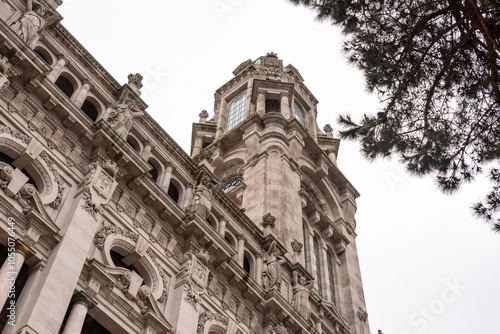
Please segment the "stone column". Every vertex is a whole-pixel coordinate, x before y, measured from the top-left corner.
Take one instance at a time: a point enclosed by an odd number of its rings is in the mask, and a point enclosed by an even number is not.
[[[75,97],[73,100],[73,102],[77,108],[80,108],[83,104],[87,96],[89,91],[92,87],[92,86],[88,80],[84,81],[82,86],[75,95]]]
[[[227,222],[226,222],[225,218],[220,218],[219,223],[218,234],[223,238],[225,238],[226,226]]]
[[[60,75],[62,71],[62,70],[67,63],[67,59],[64,57],[59,57],[59,58],[52,68],[52,70],[48,75],[47,73],[46,79],[54,83]]]
[[[166,168],[165,172],[163,176],[161,188],[165,190],[167,192],[169,187],[172,174],[174,167],[170,164],[169,163],[166,167]]]
[[[73,298],[71,303],[72,307],[68,318],[62,334],[80,334],[82,330],[85,318],[89,309],[93,308],[98,303],[82,290],[77,294]]]
[[[151,142],[147,142],[144,144],[144,148],[141,155],[146,161],[148,160],[151,154],[152,144]]]
[[[9,242],[7,246],[8,256],[0,270],[0,306],[3,307],[8,298],[11,287],[14,285],[22,266],[27,259],[36,253],[36,252],[23,243],[19,238],[15,241],[9,238]]]
[[[222,136],[225,132],[226,128],[227,114],[227,102],[225,98],[221,98],[221,100],[218,112],[218,120],[217,125],[216,136],[215,140],[216,140]]]
[[[290,119],[290,114],[289,101],[288,96],[284,95],[281,98],[281,113],[287,120]]]
[[[203,141],[202,137],[197,136],[194,140],[193,150],[192,153],[192,157],[193,157],[199,154],[202,148],[203,142]]]
[[[245,242],[246,240],[244,236],[240,235],[238,238],[237,251],[236,262],[242,267],[243,267],[244,259],[244,248]]]
[[[16,326],[9,326],[8,333],[23,333],[27,331],[35,333],[58,333],[79,278],[100,221],[101,216],[117,185],[115,178],[119,168],[113,161],[107,160],[92,163],[81,183],[73,191],[67,199],[63,208],[65,214],[58,223],[61,224],[61,240],[54,248],[48,258],[45,267],[39,274],[30,294],[26,298],[19,302],[18,309],[23,311],[16,314]]]
[[[262,279],[263,263],[263,259],[261,254],[257,255],[256,259],[255,274],[256,272],[255,278],[257,285],[262,286]]]
[[[261,116],[263,116],[265,113],[265,103],[266,97],[265,93],[261,92],[260,92],[257,97],[256,112]]]

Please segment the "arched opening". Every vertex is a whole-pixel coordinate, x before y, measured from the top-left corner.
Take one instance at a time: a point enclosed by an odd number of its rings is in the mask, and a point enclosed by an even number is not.
[[[152,168],[149,172],[149,173],[151,177],[154,182],[157,182],[159,174],[159,169],[156,165],[158,164],[152,159],[149,159],[148,162],[152,167]]]
[[[50,66],[51,66],[53,62],[51,56],[46,50],[39,46],[35,47],[34,51],[44,62]]]
[[[170,181],[169,187],[167,193],[167,194],[171,199],[177,203],[179,199],[179,192],[176,186],[171,182]]]
[[[250,274],[250,270],[251,268],[249,259],[244,254],[243,261],[243,269],[249,274]]]
[[[88,100],[85,100],[80,109],[84,112],[84,114],[88,117],[94,122],[97,120],[98,114],[98,110],[95,105]]]
[[[73,85],[70,80],[65,77],[61,75],[60,75],[56,81],[55,84],[68,98],[71,98],[75,90]]]
[[[224,239],[234,248],[236,248],[236,242],[234,238],[230,233],[226,232],[224,236]]]
[[[115,267],[118,267],[125,268],[131,271],[134,271],[141,276],[144,281],[144,284],[150,286],[151,288],[151,280],[145,269],[140,265],[139,261],[136,261],[136,262],[129,265],[126,264],[124,260],[127,257],[118,250],[111,249],[109,253]]]
[[[128,136],[127,138],[127,142],[136,152],[140,153],[141,149],[141,148],[140,144],[136,138],[132,136]]]
[[[213,229],[217,230],[217,224],[214,218],[210,215],[206,220],[212,227]]]

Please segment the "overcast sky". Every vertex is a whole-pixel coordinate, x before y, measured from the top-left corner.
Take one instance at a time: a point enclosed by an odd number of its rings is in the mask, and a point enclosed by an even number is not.
[[[366,113],[375,113],[379,107],[377,97],[367,95],[361,74],[355,69],[347,65],[341,52],[342,38],[338,31],[327,23],[316,23],[312,13],[300,7],[291,6],[284,0],[198,0],[182,1],[148,0],[65,0],[59,11],[65,18],[62,22],[68,29],[121,84],[127,83],[127,74],[140,72],[144,77],[143,99],[150,106],[147,110],[172,137],[189,153],[191,124],[198,121],[201,110],[206,109],[213,117],[213,93],[233,76],[231,72],[243,61],[257,58],[271,51],[276,52],[286,65],[291,63],[300,71],[308,87],[318,100],[318,123],[321,129],[328,123],[338,130],[335,120],[340,113],[350,113],[357,118]],[[460,192],[452,196],[439,194],[432,178],[419,179],[407,175],[397,160],[368,163],[359,154],[357,144],[342,141],[337,164],[362,195],[357,201],[357,243],[371,330],[374,334],[381,328],[385,334],[471,334],[497,334],[500,305],[499,277],[500,236],[493,233],[486,224],[472,217],[470,207],[489,191],[488,183],[484,178],[462,188]]]

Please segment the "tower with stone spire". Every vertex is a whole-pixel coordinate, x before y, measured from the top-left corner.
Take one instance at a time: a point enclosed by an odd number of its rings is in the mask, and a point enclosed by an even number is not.
[[[273,235],[284,247],[290,260],[303,266],[315,281],[315,294],[326,303],[331,303],[346,321],[352,333],[369,333],[366,317],[366,309],[355,242],[356,234],[356,223],[355,219],[357,191],[339,169],[336,162],[340,140],[333,137],[333,129],[327,124],[322,131],[317,124],[317,100],[305,85],[303,77],[293,65],[283,66],[283,61],[272,52],[255,60],[244,61],[233,71],[234,77],[215,92],[214,116],[210,118],[206,111],[201,112],[199,122],[193,125],[191,154],[194,159],[207,166],[221,182],[222,189],[261,230],[264,236]]]

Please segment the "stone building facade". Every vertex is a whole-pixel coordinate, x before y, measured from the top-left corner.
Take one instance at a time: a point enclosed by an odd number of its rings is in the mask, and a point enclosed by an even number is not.
[[[0,2],[0,227],[1,266],[0,273],[1,333],[51,334],[58,333],[165,333],[192,334],[279,333],[370,334],[356,249],[355,199],[360,195],[335,165],[339,144],[328,125],[322,131],[316,124],[317,102],[295,67],[284,65],[275,53],[244,62],[235,69],[233,78],[216,91],[213,117],[204,110],[193,127],[192,151],[190,156],[146,113],[147,104],[141,98],[141,75],[129,75],[127,84],[119,84],[60,23],[59,1],[7,0]]]

